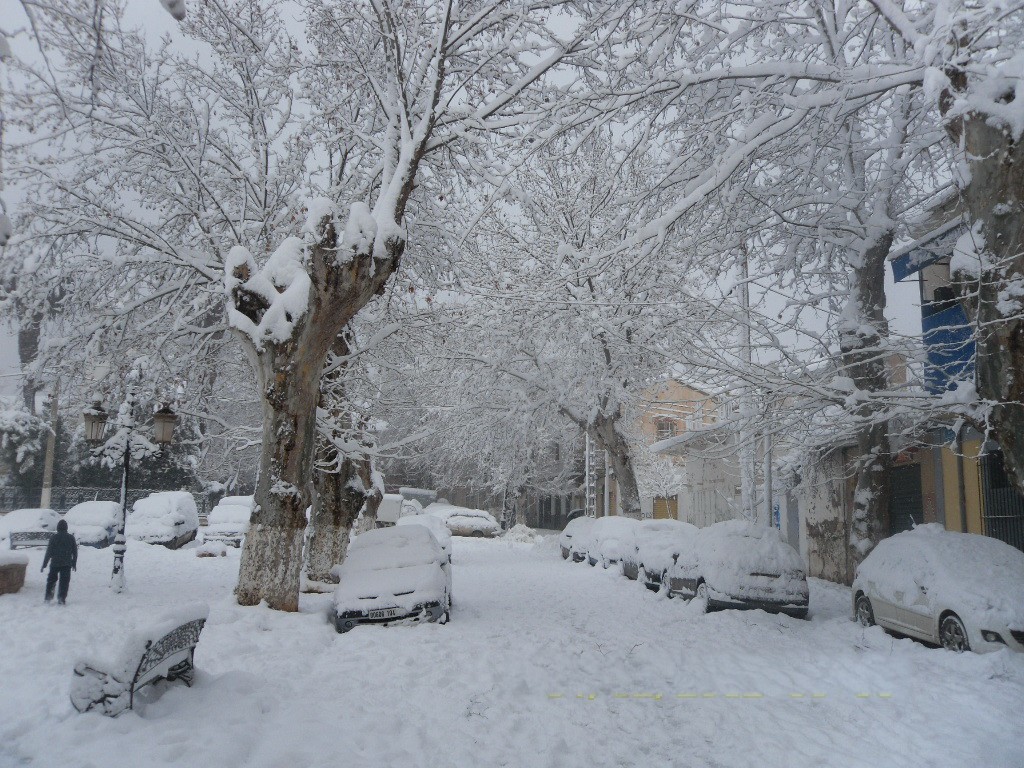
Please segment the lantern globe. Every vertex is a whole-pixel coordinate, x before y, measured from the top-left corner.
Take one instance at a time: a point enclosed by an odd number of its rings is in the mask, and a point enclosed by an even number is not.
[[[165,405],[155,412],[153,417],[154,423],[154,439],[157,444],[168,444],[172,442],[174,429],[178,416],[169,406]]]
[[[83,415],[85,438],[89,443],[97,443],[103,440],[105,429],[109,414],[102,406],[101,402],[97,401],[83,411]]]

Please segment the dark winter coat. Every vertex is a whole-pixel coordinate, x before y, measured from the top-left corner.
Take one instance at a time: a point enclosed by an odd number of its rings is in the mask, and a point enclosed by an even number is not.
[[[70,567],[77,568],[77,543],[73,535],[67,532],[57,531],[49,541],[43,561],[43,568],[52,561],[52,568]]]

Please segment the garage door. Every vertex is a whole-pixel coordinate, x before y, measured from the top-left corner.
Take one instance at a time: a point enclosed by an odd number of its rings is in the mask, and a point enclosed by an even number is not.
[[[678,497],[655,497],[653,503],[653,515],[654,519],[678,519]]]

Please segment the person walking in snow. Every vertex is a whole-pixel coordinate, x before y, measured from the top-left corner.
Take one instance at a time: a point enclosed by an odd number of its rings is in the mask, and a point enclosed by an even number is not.
[[[73,535],[68,532],[68,526],[66,520],[60,520],[57,525],[57,533],[49,540],[41,569],[41,573],[50,563],[50,570],[47,576],[45,602],[49,603],[53,599],[54,587],[59,579],[59,584],[57,596],[59,605],[65,603],[69,588],[71,570],[76,570],[77,562],[77,543]]]

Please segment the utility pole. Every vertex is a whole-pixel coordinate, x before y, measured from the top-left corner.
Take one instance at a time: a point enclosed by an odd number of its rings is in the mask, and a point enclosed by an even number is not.
[[[745,383],[741,389],[740,406],[739,465],[742,514],[749,520],[756,521],[758,517],[756,498],[756,434],[752,428],[753,416],[753,395],[751,385]],[[750,325],[749,255],[745,241],[741,245],[742,257],[740,264],[740,293],[741,313],[744,319],[741,329],[741,358],[748,376],[752,365],[752,339]]]
[[[773,446],[770,428],[766,426],[763,436],[763,446],[764,504],[766,525],[774,528],[774,498],[772,460]],[[766,409],[766,416],[770,415],[770,409]]]

